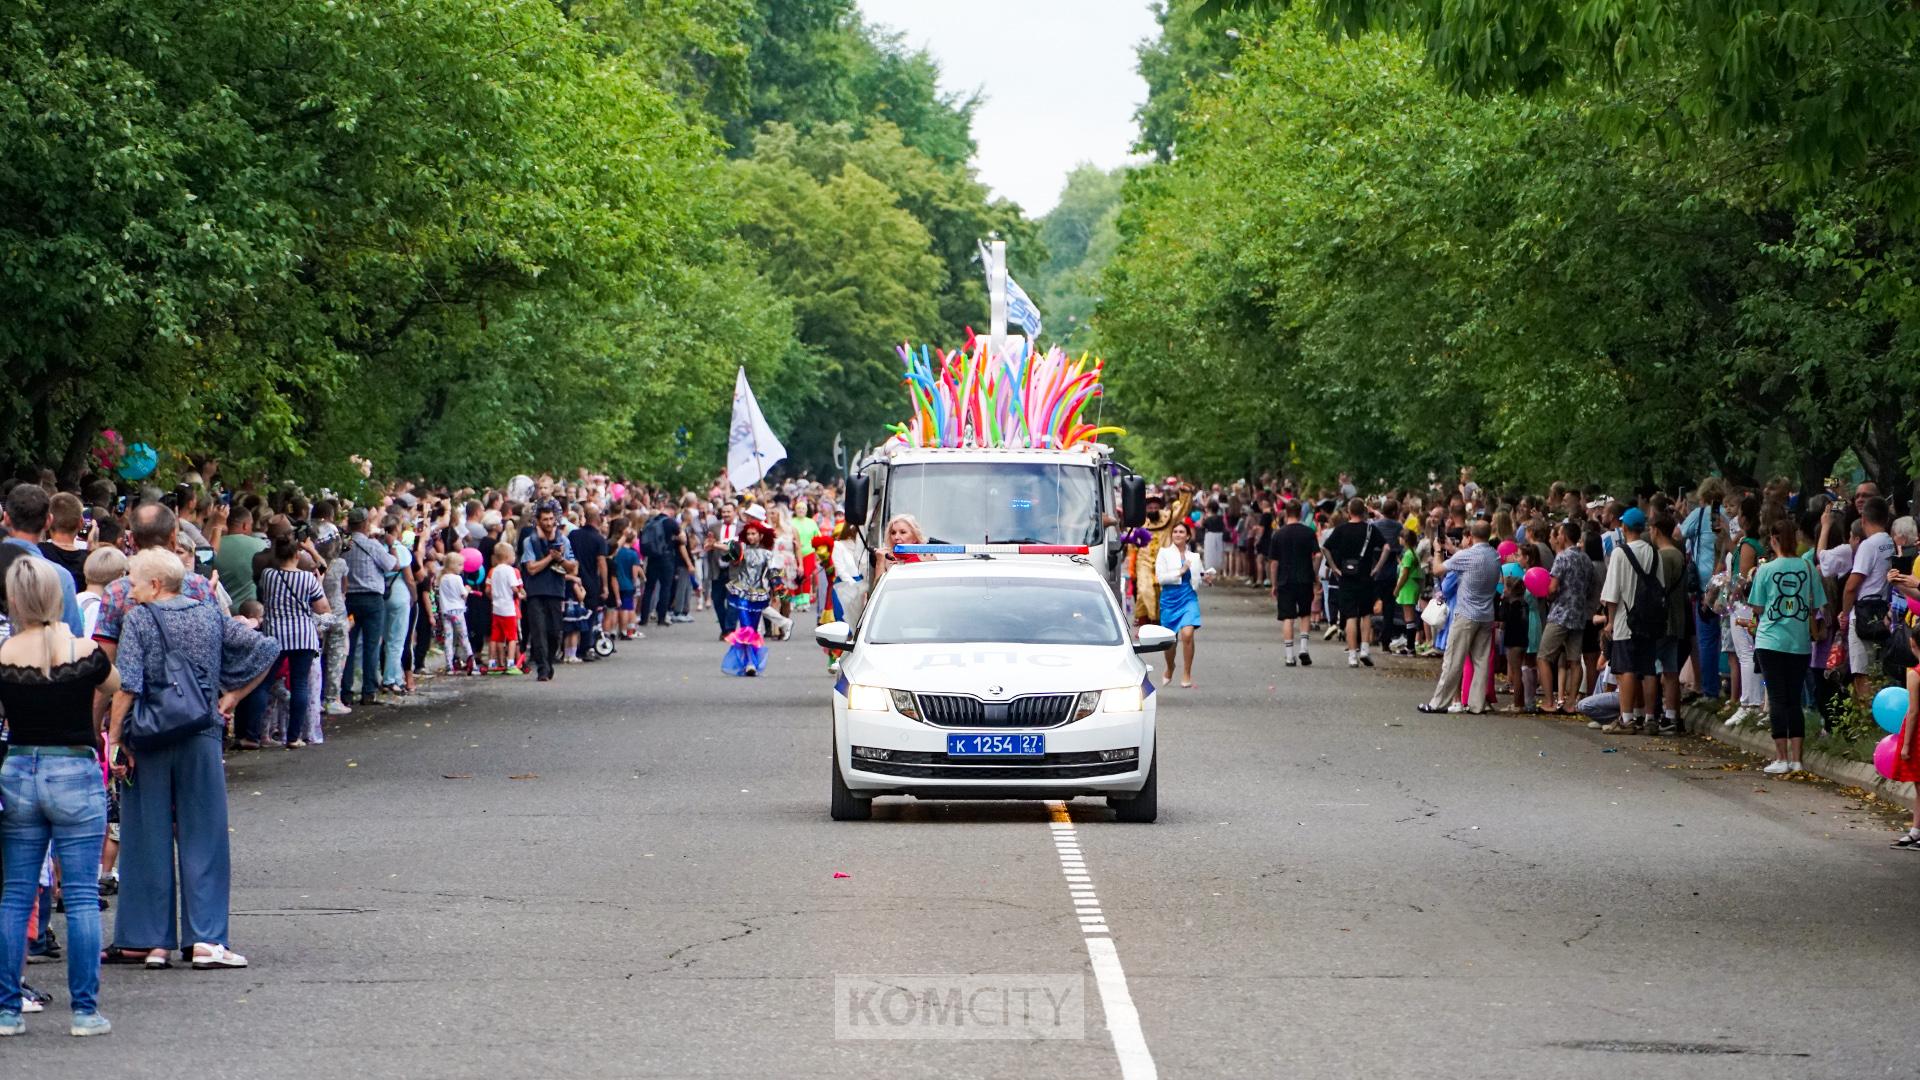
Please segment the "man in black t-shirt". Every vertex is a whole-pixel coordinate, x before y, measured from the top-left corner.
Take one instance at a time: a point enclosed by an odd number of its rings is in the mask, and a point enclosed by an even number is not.
[[[1374,579],[1388,551],[1378,532],[1369,525],[1364,501],[1353,499],[1347,505],[1348,521],[1335,527],[1327,540],[1325,548],[1337,594],[1338,617],[1345,625],[1348,647],[1348,667],[1373,666],[1370,656],[1371,617],[1375,600]]]
[[[1282,623],[1286,666],[1296,665],[1295,651],[1297,646],[1299,664],[1311,666],[1312,662],[1308,650],[1308,633],[1317,562],[1320,556],[1320,548],[1314,529],[1301,523],[1301,504],[1297,500],[1286,503],[1283,511],[1285,523],[1270,535],[1262,555],[1271,562],[1273,577],[1271,593],[1277,604],[1277,617]]]

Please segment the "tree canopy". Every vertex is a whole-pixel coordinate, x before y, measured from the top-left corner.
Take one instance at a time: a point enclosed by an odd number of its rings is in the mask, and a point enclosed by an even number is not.
[[[1180,107],[1163,121],[1165,159],[1128,178],[1119,253],[1106,271],[1097,323],[1125,421],[1177,468],[1285,468],[1320,477],[1351,466],[1370,478],[1416,481],[1469,461],[1513,481],[1672,485],[1717,469],[1747,479],[1784,471],[1812,485],[1849,453],[1885,484],[1908,481],[1915,443],[1897,408],[1920,377],[1909,326],[1912,248],[1875,177],[1835,173],[1804,190],[1782,182],[1790,142],[1702,122],[1680,138],[1659,138],[1619,121],[1686,94],[1696,74],[1672,57],[1599,74],[1565,62],[1546,88],[1519,77],[1464,82],[1436,39],[1459,40],[1470,22],[1419,24],[1367,14],[1240,5],[1213,24],[1197,4],[1176,4],[1144,61],[1189,74],[1165,85]]]
[[[11,312],[0,332],[0,362],[17,391],[0,404],[0,468],[50,463],[75,473],[103,428],[152,444],[174,459],[216,456],[235,469],[323,481],[344,478],[356,453],[391,471],[449,479],[588,463],[640,471],[707,470],[720,460],[735,365],[747,366],[770,413],[827,432],[795,455],[814,465],[837,429],[854,442],[879,436],[890,345],[903,336],[949,337],[986,308],[971,244],[992,230],[1023,239],[1034,229],[1010,203],[992,201],[970,172],[972,100],[941,94],[932,60],[860,20],[851,0],[400,0],[377,8],[315,0],[262,5],[41,1],[9,5],[0,50],[0,296]]]

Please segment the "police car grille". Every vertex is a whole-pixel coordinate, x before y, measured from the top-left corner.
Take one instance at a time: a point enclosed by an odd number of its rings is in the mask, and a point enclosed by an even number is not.
[[[916,698],[921,716],[928,724],[945,727],[1051,727],[1067,722],[1072,716],[1075,695],[1028,695],[1001,702],[989,703],[967,695],[917,694]]]
[[[1017,764],[1005,762],[987,762],[975,757],[950,757],[944,754],[894,751],[890,761],[855,760],[852,768],[861,772],[920,779],[983,780],[1076,779],[1135,772],[1139,764],[1137,758],[1110,762],[1099,761],[1099,752],[1051,754],[1024,759]]]

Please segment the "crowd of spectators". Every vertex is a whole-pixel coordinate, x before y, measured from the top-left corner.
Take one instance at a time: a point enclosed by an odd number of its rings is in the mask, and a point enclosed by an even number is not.
[[[17,1034],[53,997],[24,983],[26,964],[67,959],[73,1035],[105,1034],[112,1027],[98,1011],[99,964],[233,968],[249,964],[228,939],[229,858],[224,758],[268,747],[295,750],[324,741],[328,719],[405,699],[429,675],[554,678],[559,667],[610,658],[621,641],[638,641],[650,616],[658,629],[685,624],[711,606],[723,638],[731,631],[725,604],[711,602],[728,578],[728,551],[746,514],[773,524],[788,588],[779,599],[783,616],[828,583],[814,540],[835,530],[834,490],[801,479],[736,493],[720,480],[701,493],[631,483],[582,471],[573,479],[519,476],[495,488],[467,489],[400,481],[344,494],[244,481],[228,489],[197,473],[166,489],[93,477],[64,490],[49,472],[0,485],[6,536],[0,554],[0,700],[7,763],[0,772],[0,1036]],[[79,769],[95,778],[48,799],[48,777]],[[120,904],[109,935],[97,914]]]
[[[1856,722],[1875,689],[1906,676],[1881,648],[1920,592],[1913,574],[1920,527],[1894,509],[1873,482],[1799,492],[1787,481],[1745,486],[1712,476],[1690,491],[1644,492],[1625,499],[1563,483],[1540,492],[1487,490],[1465,469],[1456,482],[1365,495],[1347,477],[1310,493],[1284,481],[1214,487],[1201,493],[1192,517],[1230,574],[1271,589],[1285,627],[1287,663],[1310,662],[1310,628],[1331,641],[1345,634],[1349,666],[1371,666],[1370,642],[1384,642],[1398,653],[1440,656],[1441,670],[1422,711],[1480,713],[1494,709],[1587,716],[1591,726],[1608,734],[1677,735],[1682,703],[1703,697],[1721,703],[1726,725],[1767,724],[1777,741],[1772,774],[1799,770],[1811,715],[1816,734]]]

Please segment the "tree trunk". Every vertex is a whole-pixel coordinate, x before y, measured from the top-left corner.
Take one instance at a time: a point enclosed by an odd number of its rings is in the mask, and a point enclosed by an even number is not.
[[[87,454],[100,423],[100,418],[96,410],[89,409],[77,417],[69,434],[66,447],[58,467],[58,478],[62,489],[77,490],[87,459]]]

